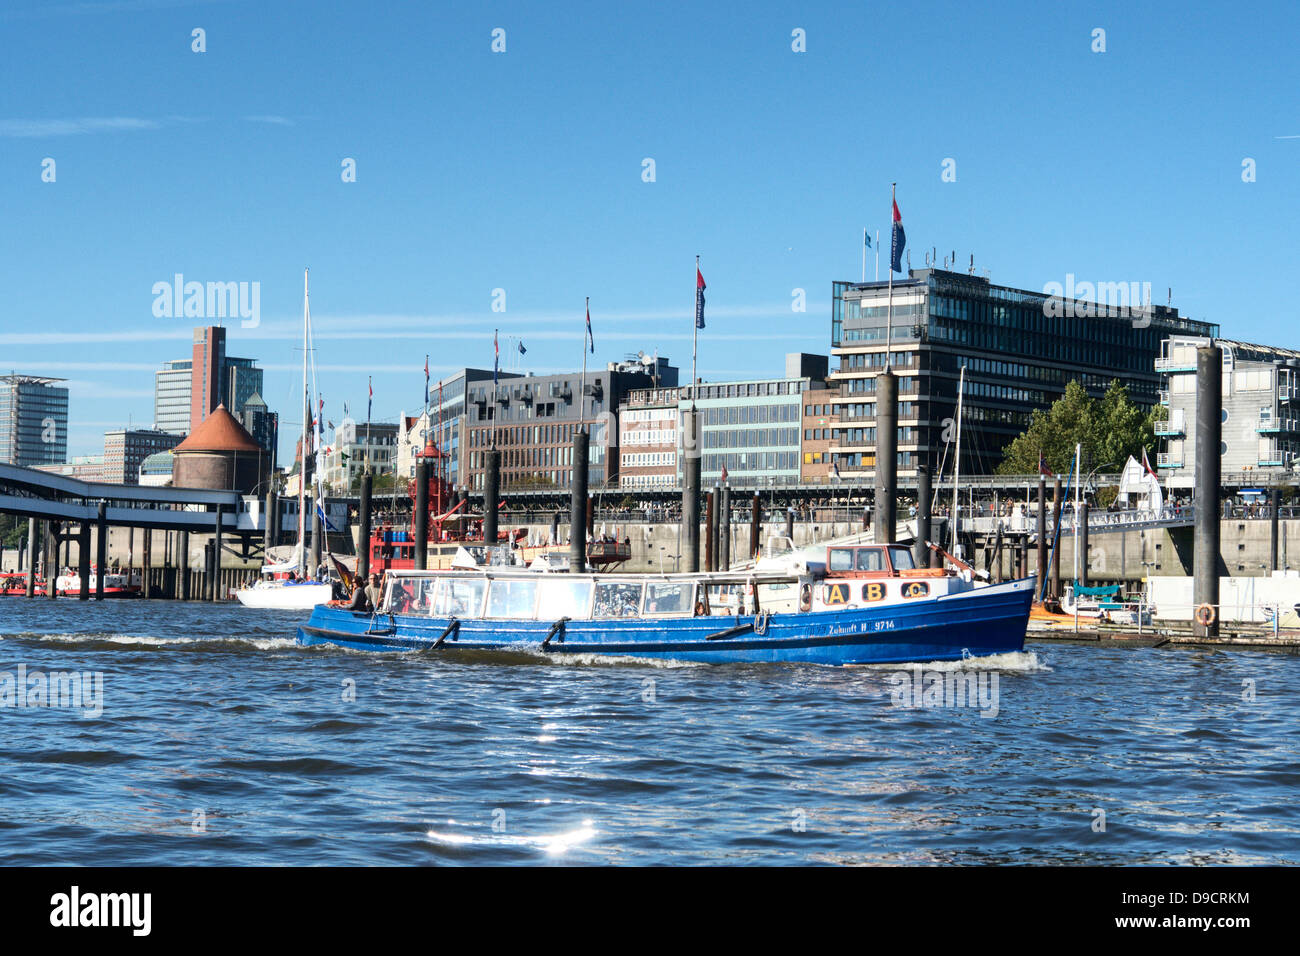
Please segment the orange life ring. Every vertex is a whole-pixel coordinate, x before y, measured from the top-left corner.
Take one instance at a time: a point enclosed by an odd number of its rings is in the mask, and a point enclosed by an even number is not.
[[[1213,606],[1207,603],[1203,603],[1196,608],[1195,615],[1195,619],[1202,627],[1207,627],[1215,623],[1216,617],[1216,612]]]

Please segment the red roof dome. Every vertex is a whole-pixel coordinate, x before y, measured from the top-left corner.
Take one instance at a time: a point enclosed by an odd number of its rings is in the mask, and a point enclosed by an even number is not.
[[[173,449],[173,453],[198,452],[258,452],[262,450],[246,429],[221,404],[178,445]]]

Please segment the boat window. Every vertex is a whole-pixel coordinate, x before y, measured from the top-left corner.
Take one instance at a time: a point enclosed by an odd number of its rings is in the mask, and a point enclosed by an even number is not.
[[[420,581],[416,579],[402,578],[391,578],[387,590],[383,609],[392,614],[400,614],[417,613],[417,601],[420,594]]]
[[[856,571],[885,571],[882,551],[878,548],[862,548],[857,550],[857,558]]]
[[[834,548],[830,550],[828,566],[828,570],[834,572],[852,571],[854,567],[853,550],[848,548]]]
[[[677,582],[647,582],[644,603],[644,614],[691,614],[694,584]]]
[[[890,548],[890,559],[893,566],[894,570],[908,570],[916,568],[913,556],[910,550],[905,548]]]
[[[473,617],[480,613],[486,588],[486,581],[480,578],[448,578],[441,581],[435,596],[435,615],[446,617],[455,616],[459,618],[468,616]]]
[[[643,587],[643,583],[627,583],[601,582],[596,584],[593,617],[600,619],[635,617],[639,614]]]
[[[500,579],[490,582],[487,612],[489,618],[529,619],[533,618],[537,600],[539,582],[535,580],[521,580]]]
[[[538,611],[538,619],[555,621],[563,617],[581,619],[587,618],[592,589],[592,580],[568,580],[551,578],[541,582],[541,594]]]

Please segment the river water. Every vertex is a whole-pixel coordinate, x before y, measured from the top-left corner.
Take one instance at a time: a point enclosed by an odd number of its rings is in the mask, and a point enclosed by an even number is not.
[[[1115,648],[1031,642],[1024,653],[945,669],[982,668],[982,697],[908,707],[913,689],[945,690],[928,671],[899,676],[899,667],[699,666],[499,654],[375,654],[297,645],[292,636],[302,614],[174,602],[80,602],[0,599],[0,864],[926,864],[949,863],[1249,864],[1300,862],[1300,655],[1271,651]],[[88,673],[79,698],[68,684],[19,708],[19,676],[32,696],[53,671]]]

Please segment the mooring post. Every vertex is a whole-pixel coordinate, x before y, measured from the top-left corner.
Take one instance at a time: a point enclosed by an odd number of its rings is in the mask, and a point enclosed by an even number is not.
[[[91,524],[84,520],[80,524],[78,535],[78,574],[79,580],[78,599],[84,601],[89,600],[90,594],[91,540]]]
[[[321,493],[323,486],[318,485],[310,490],[308,500],[312,509],[311,534],[311,554],[309,570],[313,579],[317,579],[324,548],[324,530],[321,518],[324,506],[324,502]]]
[[[35,518],[28,518],[27,553],[28,574],[26,584],[26,597],[30,598],[34,596],[38,562],[37,557],[37,522]]]
[[[483,513],[482,529],[484,543],[489,546],[496,546],[498,539],[498,515],[497,506],[499,499],[500,451],[493,447],[486,454],[486,464],[484,478]],[[574,467],[576,473],[576,461]]]
[[[793,506],[787,506],[785,516],[785,535],[793,544],[794,532],[794,510]]]
[[[414,525],[414,570],[425,570],[427,566],[429,523],[428,503],[429,501],[428,460],[422,457],[417,460],[415,471],[416,487]]]
[[[45,555],[46,571],[46,596],[53,600],[57,595],[56,581],[59,573],[58,562],[58,549],[60,526],[59,522],[51,520],[46,525]]]
[[[714,545],[716,536],[714,502],[714,492],[708,490],[705,494],[705,571],[710,572],[715,570],[714,562],[715,558],[714,551]]]
[[[1199,613],[1209,618],[1207,623],[1195,619],[1195,635],[1199,637],[1218,637],[1220,611],[1219,575],[1220,547],[1221,420],[1223,363],[1221,348],[1211,345],[1197,350],[1197,388],[1195,438],[1194,595],[1193,600]],[[1208,614],[1200,609],[1208,605]]]
[[[95,583],[95,601],[102,601],[104,582],[107,570],[108,527],[106,521],[106,501],[102,499],[97,503],[96,528],[96,560]]]
[[[552,515],[550,534],[550,546],[554,547],[559,544],[559,539],[560,511],[555,511]]]
[[[916,518],[916,534],[914,546],[914,557],[917,567],[923,568],[930,566],[931,549],[926,545],[931,538],[931,478],[928,464],[918,464],[917,475],[918,486]]]
[[[589,434],[581,424],[575,431],[573,439],[573,462],[571,488],[571,501],[569,561],[571,573],[584,573],[587,566],[587,538],[589,530],[587,526],[589,449]]]
[[[273,486],[268,486],[265,496],[265,506],[263,537],[263,545],[264,563],[269,563],[271,550],[277,543],[277,523],[276,519],[277,503],[277,496]]]
[[[176,553],[179,584],[178,594],[180,600],[186,601],[190,600],[189,549],[189,531],[183,530],[179,532]]]
[[[761,498],[759,493],[755,492],[752,497],[751,510],[749,552],[751,560],[757,560],[760,549]]]
[[[721,492],[721,505],[719,517],[719,570],[730,571],[731,543],[731,495],[729,486],[723,486]]]
[[[152,572],[152,543],[153,533],[151,528],[142,528],[142,570],[141,597],[147,600],[150,596],[150,583]]]
[[[874,541],[879,544],[891,543],[896,536],[897,494],[897,378],[890,370],[888,354],[884,371],[876,376],[876,435],[875,490]]]
[[[686,556],[686,571],[694,573],[700,571],[700,519],[701,443],[698,428],[698,414],[693,407],[683,415],[683,447],[685,458],[683,476],[682,523]]]
[[[1053,482],[1053,523],[1050,533],[1055,544],[1051,553],[1051,596],[1059,599],[1062,593],[1060,572],[1062,539],[1061,532],[1061,519],[1063,503],[1061,478],[1057,477]],[[1076,526],[1074,530],[1077,536],[1078,533],[1076,514]]]
[[[221,582],[222,522],[223,508],[219,503],[215,510],[214,533],[212,544],[212,576],[210,600],[216,602],[222,600],[221,591]]]
[[[1269,493],[1270,507],[1270,561],[1269,568],[1271,572],[1278,570],[1279,544],[1279,533],[1280,489],[1272,486]]]
[[[1048,549],[1047,536],[1046,505],[1046,482],[1044,477],[1040,476],[1038,486],[1036,526],[1037,539],[1036,600],[1042,601],[1046,595],[1047,575],[1047,553]]]
[[[370,571],[371,531],[371,498],[373,483],[373,477],[367,467],[360,479],[359,527],[359,535],[357,569],[357,580],[365,587],[369,580]]]

